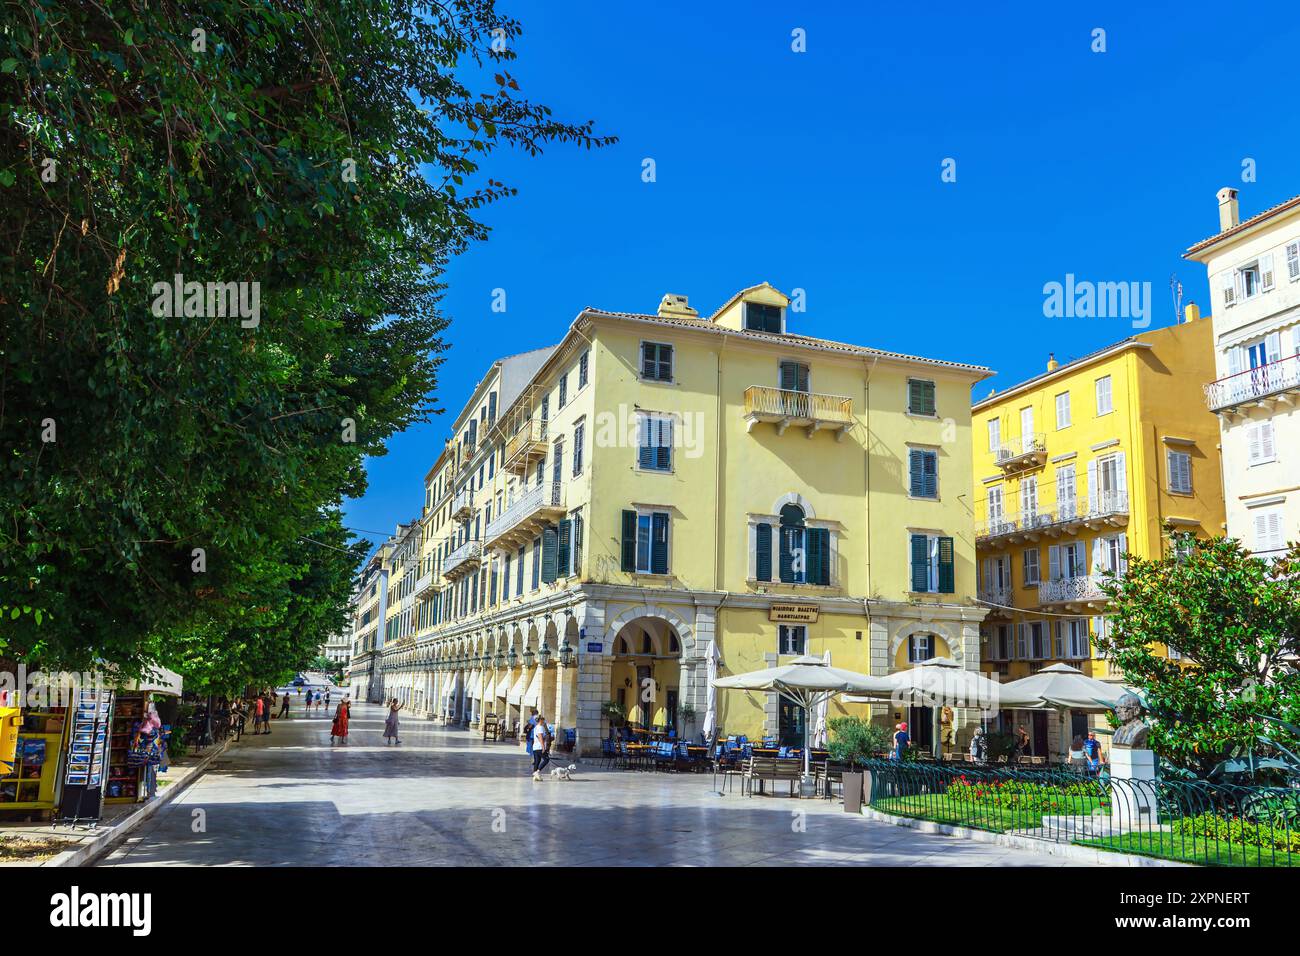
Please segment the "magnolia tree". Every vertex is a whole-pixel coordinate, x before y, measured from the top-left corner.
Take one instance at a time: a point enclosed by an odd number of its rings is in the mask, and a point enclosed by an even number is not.
[[[1172,556],[1154,561],[1130,555],[1127,575],[1109,580],[1103,588],[1111,598],[1107,631],[1097,639],[1098,650],[1122,671],[1126,682],[1138,688],[1153,714],[1152,747],[1166,759],[1203,775],[1240,754],[1300,752],[1295,728],[1300,719],[1300,544],[1272,562],[1253,557],[1234,539],[1199,540],[1179,535]],[[1178,652],[1166,657],[1161,646]]]

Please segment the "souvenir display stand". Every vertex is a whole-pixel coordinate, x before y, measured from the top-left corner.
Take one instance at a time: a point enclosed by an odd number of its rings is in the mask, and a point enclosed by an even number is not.
[[[112,716],[110,742],[108,777],[104,792],[105,804],[137,803],[144,798],[143,776],[144,766],[129,762],[130,745],[137,725],[144,716],[148,695],[140,692],[118,692]]]
[[[0,778],[0,820],[11,812],[38,813],[53,811],[56,803],[60,768],[68,734],[67,707],[50,707],[23,709],[15,763],[13,773]]]

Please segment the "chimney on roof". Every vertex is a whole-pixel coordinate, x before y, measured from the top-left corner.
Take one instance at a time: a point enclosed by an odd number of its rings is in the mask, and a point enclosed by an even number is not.
[[[1049,353],[1049,359],[1047,363],[1047,371],[1052,372],[1059,368],[1059,363],[1055,358],[1053,353]]]
[[[687,295],[669,294],[664,295],[658,308],[657,316],[667,318],[698,318],[698,311],[689,306]]]
[[[1219,206],[1220,232],[1224,232],[1238,225],[1240,221],[1239,215],[1238,190],[1230,187],[1224,187],[1218,191],[1217,195]]]
[[[1199,308],[1194,302],[1186,305],[1184,315],[1184,321],[1189,324],[1201,319]]]

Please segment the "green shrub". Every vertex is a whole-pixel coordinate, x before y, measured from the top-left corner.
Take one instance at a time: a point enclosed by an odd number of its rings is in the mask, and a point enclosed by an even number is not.
[[[1098,807],[1109,807],[1109,796],[1101,792],[1098,787],[1086,783],[1051,785],[1019,780],[972,780],[962,777],[949,784],[945,795],[951,800],[1035,812],[1050,813],[1056,811],[1078,810],[1079,798],[1096,798]]]
[[[1249,821],[1238,817],[1228,817],[1213,813],[1205,813],[1190,817],[1184,817],[1173,822],[1172,830],[1175,834],[1237,845],[1279,850],[1292,853],[1300,853],[1300,832]]]
[[[850,765],[860,765],[880,753],[887,751],[891,745],[891,736],[888,730],[859,717],[840,717],[829,720],[830,739],[828,747],[831,758],[838,762]]]

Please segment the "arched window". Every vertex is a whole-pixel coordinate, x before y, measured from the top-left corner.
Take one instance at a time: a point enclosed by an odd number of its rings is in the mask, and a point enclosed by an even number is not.
[[[807,565],[805,517],[803,509],[794,504],[787,504],[780,510],[779,541],[779,568],[780,580],[785,583],[804,583]]]
[[[670,652],[676,654],[680,652],[680,645],[677,636],[675,632],[670,632]]]
[[[628,646],[625,638],[620,637],[618,644],[618,653],[622,655],[628,655]]]
[[[643,630],[642,648],[641,653],[647,655],[652,655],[653,651],[652,640],[648,631]]]

